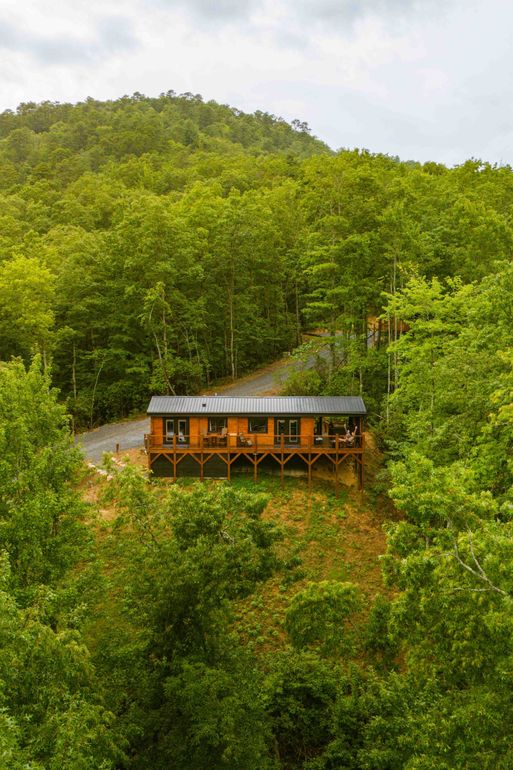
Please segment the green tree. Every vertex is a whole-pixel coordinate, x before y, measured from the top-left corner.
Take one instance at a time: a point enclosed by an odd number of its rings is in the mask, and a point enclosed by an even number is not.
[[[0,493],[0,547],[8,554],[11,566],[13,585],[30,593],[41,583],[55,584],[80,557],[89,539],[83,520],[85,509],[75,489],[80,463],[80,453],[73,447],[64,408],[58,403],[56,392],[51,390],[49,374],[42,372],[40,360],[36,358],[27,371],[22,363],[0,364]]]
[[[224,485],[210,489],[197,485],[188,491],[173,487],[163,500],[136,471],[122,471],[114,491],[123,512],[115,525],[115,546],[119,565],[118,582],[124,593],[125,621],[116,623],[118,631],[108,628],[105,645],[100,638],[97,658],[107,680],[125,683],[119,694],[112,690],[112,710],[123,712],[127,732],[133,735],[131,766],[138,768],[190,767],[229,768],[261,768],[273,766],[268,757],[269,731],[261,693],[261,676],[249,651],[244,651],[236,634],[230,628],[233,618],[231,602],[251,594],[256,584],[269,577],[277,563],[272,547],[278,535],[274,527],[260,518],[268,499],[264,496],[241,492]]]
[[[361,600],[358,589],[354,584],[331,581],[322,581],[318,583],[312,583],[293,597],[285,615],[285,627],[294,647],[299,648],[317,648],[321,654],[329,655],[335,653],[339,655],[352,652],[355,642],[351,616],[357,612],[361,605]]]
[[[36,353],[40,353],[44,362],[48,361],[52,350],[52,335],[54,319],[53,305],[54,301],[54,278],[49,270],[42,265],[35,259],[20,256],[0,264],[0,353],[5,360],[11,356],[21,355],[27,360]]]

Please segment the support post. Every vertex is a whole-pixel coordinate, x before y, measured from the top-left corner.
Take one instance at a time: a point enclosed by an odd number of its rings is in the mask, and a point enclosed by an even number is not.
[[[281,487],[285,486],[284,485],[284,435],[282,432],[280,439],[281,458],[280,463],[280,477]]]
[[[364,426],[364,418],[361,418],[360,423],[360,439],[361,443],[360,468],[360,490],[363,491],[364,487],[364,451],[365,447]]]
[[[254,483],[258,482],[257,481],[258,475],[258,458],[257,454],[258,448],[258,433],[253,434],[254,445],[253,460],[252,459],[253,465]]]

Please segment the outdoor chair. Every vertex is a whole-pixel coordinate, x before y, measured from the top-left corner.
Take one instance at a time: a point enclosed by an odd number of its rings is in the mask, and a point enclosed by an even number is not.
[[[237,442],[238,446],[247,447],[252,446],[253,442],[242,434],[243,433],[239,433]]]

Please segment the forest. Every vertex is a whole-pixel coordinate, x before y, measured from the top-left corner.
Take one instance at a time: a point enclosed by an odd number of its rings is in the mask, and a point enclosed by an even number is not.
[[[312,136],[307,124],[257,112],[252,116],[194,95],[169,92],[153,99],[137,94],[109,102],[23,104],[0,115],[0,763],[7,770],[446,770],[505,770],[512,767],[513,649],[513,169],[472,159],[454,168],[354,150],[332,150]],[[301,518],[303,504],[322,523],[346,515],[354,501],[315,497],[278,496],[272,485],[150,483],[140,468],[112,464],[99,498],[89,499],[90,480],[71,432],[142,412],[151,393],[192,394],[223,379],[234,379],[286,353],[317,364],[290,375],[287,393],[364,395],[378,458],[363,503],[385,527],[386,542],[379,560],[381,586],[372,591],[348,569],[316,574],[288,542],[279,506]],[[258,614],[266,603],[275,609],[268,637]]]

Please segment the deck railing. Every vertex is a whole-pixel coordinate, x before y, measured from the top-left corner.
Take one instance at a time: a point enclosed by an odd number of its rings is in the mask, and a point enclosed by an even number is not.
[[[145,446],[147,451],[153,450],[179,452],[193,451],[248,452],[271,451],[285,451],[289,452],[295,449],[302,451],[328,453],[363,449],[364,436],[360,434],[352,434],[348,436],[342,434],[328,435],[278,434],[274,435],[253,433],[222,433],[189,434],[176,434],[164,437],[154,434],[145,434]]]

